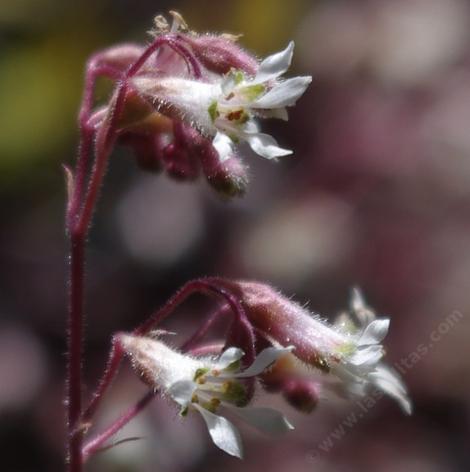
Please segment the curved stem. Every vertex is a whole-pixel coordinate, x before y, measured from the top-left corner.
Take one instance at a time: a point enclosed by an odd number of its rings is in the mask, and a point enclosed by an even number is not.
[[[182,344],[180,348],[182,352],[186,352],[194,348],[207,333],[214,323],[220,317],[225,315],[230,307],[224,306],[217,310],[209,314],[209,315],[203,323],[191,337],[186,341]]]

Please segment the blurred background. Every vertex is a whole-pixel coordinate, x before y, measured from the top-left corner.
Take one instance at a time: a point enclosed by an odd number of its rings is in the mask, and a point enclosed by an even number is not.
[[[245,151],[252,181],[245,199],[222,202],[202,180],[189,185],[139,171],[127,148],[114,153],[90,239],[88,271],[88,327],[86,375],[91,389],[103,366],[112,331],[133,328],[188,279],[208,274],[265,280],[330,319],[347,304],[351,286],[360,286],[371,306],[393,318],[387,343],[389,363],[399,363],[415,404],[414,416],[404,417],[392,401],[383,398],[353,426],[334,436],[328,451],[318,449],[359,405],[325,399],[310,416],[300,415],[283,402],[267,397],[296,423],[297,430],[282,440],[269,440],[242,426],[246,453],[244,463],[226,456],[213,446],[198,416],[181,421],[167,401],[157,400],[119,435],[143,437],[95,457],[89,464],[89,471],[254,471],[263,466],[271,471],[469,471],[470,343],[470,1],[466,0],[288,0],[181,1],[81,0],[4,0],[0,1],[0,454],[3,472],[62,471],[66,296],[66,241],[63,228],[65,195],[61,163],[73,163],[78,139],[76,119],[86,58],[95,50],[121,41],[147,42],[154,15],[176,8],[196,31],[243,32],[242,45],[262,56],[282,49],[291,37],[297,44],[292,74],[312,74],[315,82],[291,112],[289,123],[264,124],[282,145],[296,151],[276,166]],[[98,423],[104,425],[146,391],[128,367],[124,367],[103,407]],[[182,307],[167,327],[188,333],[211,303],[197,297]],[[433,344],[426,354],[417,354],[418,346]],[[105,82],[100,87],[103,97],[109,88]]]

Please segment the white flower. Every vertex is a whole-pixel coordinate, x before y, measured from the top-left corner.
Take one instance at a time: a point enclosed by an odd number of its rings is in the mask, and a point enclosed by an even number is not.
[[[225,76],[211,82],[205,82],[179,77],[137,77],[132,81],[139,92],[155,101],[157,106],[169,105],[177,109],[183,117],[202,132],[213,138],[213,143],[219,154],[221,161],[225,160],[231,155],[233,146],[240,141],[247,141],[254,152],[266,158],[271,159],[291,154],[292,151],[280,148],[274,138],[269,135],[260,132],[255,117],[288,119],[286,107],[293,106],[311,82],[311,77],[295,77],[283,81],[278,78],[286,72],[291,63],[294,46],[292,41],[285,50],[268,57],[260,63],[257,73],[254,77],[247,77],[241,70],[234,70]]]
[[[228,412],[239,417],[262,432],[270,434],[282,434],[294,428],[282,414],[270,408],[247,407],[248,398],[243,379],[257,376],[268,368],[282,355],[291,351],[291,348],[267,348],[258,355],[252,365],[245,370],[240,370],[240,361],[244,354],[240,349],[232,347],[228,349],[217,358],[211,357],[193,357],[173,350],[157,339],[128,335],[120,335],[120,343],[131,358],[136,369],[150,385],[161,390],[181,406],[181,415],[185,416],[191,410],[198,411],[204,419],[212,439],[216,446],[231,455],[241,458],[243,453],[240,436],[236,428],[224,415]]]
[[[405,386],[397,372],[385,365],[382,361],[385,352],[381,343],[388,331],[390,322],[389,318],[376,318],[374,313],[365,303],[359,290],[355,289],[352,295],[350,310],[350,314],[343,313],[337,321],[336,326],[345,337],[344,342],[335,351],[339,361],[331,363],[331,372],[343,380],[348,391],[357,395],[365,395],[370,387],[376,387],[396,400],[407,415],[412,413],[412,405]]]

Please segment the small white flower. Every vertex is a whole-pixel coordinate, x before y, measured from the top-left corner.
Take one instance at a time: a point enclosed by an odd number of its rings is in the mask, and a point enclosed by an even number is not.
[[[279,348],[271,347],[264,350],[258,355],[252,365],[244,370],[240,370],[240,361],[244,354],[239,348],[228,348],[220,357],[193,357],[173,350],[157,339],[128,335],[121,335],[120,340],[124,348],[131,358],[136,369],[150,385],[161,390],[181,406],[181,415],[186,416],[190,410],[198,411],[204,419],[214,444],[229,454],[241,458],[243,453],[240,436],[234,425],[225,417],[225,413],[229,412],[245,421],[264,433],[278,435],[294,428],[282,414],[270,408],[247,407],[248,397],[242,380],[259,375],[275,362],[282,355],[291,351],[291,348]]]
[[[408,395],[407,390],[398,373],[391,368],[385,365],[382,361],[385,352],[381,343],[388,331],[390,322],[389,318],[376,318],[374,313],[365,303],[361,294],[358,289],[354,289],[351,301],[350,314],[343,313],[337,321],[336,326],[345,337],[344,341],[336,350],[337,362],[331,362],[331,372],[345,382],[346,389],[350,392],[359,395],[365,395],[370,387],[376,387],[396,400],[404,411],[410,415],[412,411],[412,405]]]
[[[292,151],[280,148],[274,138],[259,131],[255,117],[288,119],[286,107],[293,106],[311,82],[311,77],[296,77],[280,81],[280,76],[286,72],[291,63],[294,46],[292,41],[285,50],[268,57],[260,63],[257,73],[254,77],[247,77],[241,70],[234,70],[225,76],[211,82],[205,82],[178,77],[136,77],[133,82],[139,92],[155,101],[156,105],[169,105],[175,107],[184,118],[207,135],[213,138],[213,143],[219,154],[221,161],[226,160],[232,153],[232,147],[240,141],[247,141],[254,152],[266,158],[271,159],[291,154]]]

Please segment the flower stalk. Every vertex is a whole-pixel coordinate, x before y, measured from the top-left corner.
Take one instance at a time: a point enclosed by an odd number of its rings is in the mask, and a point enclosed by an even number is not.
[[[197,62],[185,47],[177,45],[171,36],[162,36],[155,39],[135,61],[123,75],[121,83],[117,89],[113,106],[109,108],[105,122],[95,131],[89,124],[91,113],[95,80],[100,74],[117,78],[117,71],[113,68],[105,65],[95,66],[96,58],[92,62],[87,73],[84,95],[79,117],[81,134],[78,159],[74,175],[68,176],[70,193],[67,206],[66,223],[70,249],[69,266],[69,308],[67,357],[68,361],[66,389],[67,421],[67,463],[69,472],[82,472],[82,448],[84,428],[82,421],[82,348],[84,340],[84,303],[85,245],[97,199],[111,151],[117,137],[117,124],[125,106],[129,79],[138,72],[150,55],[163,45],[168,45],[176,50],[191,66],[196,77],[201,74]],[[87,185],[86,175],[90,161],[93,138],[95,138],[94,160]]]

